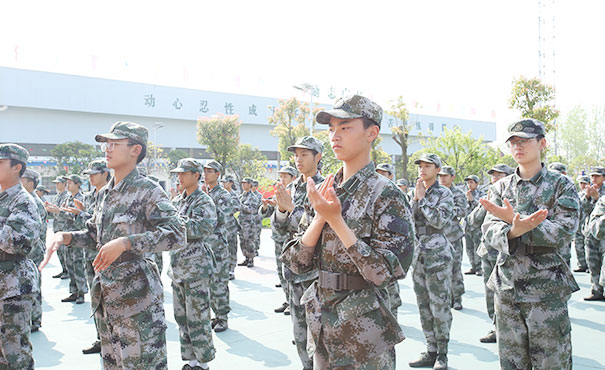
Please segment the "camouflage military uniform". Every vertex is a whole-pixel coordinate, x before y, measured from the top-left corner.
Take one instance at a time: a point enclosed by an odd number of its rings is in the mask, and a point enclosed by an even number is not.
[[[275,207],[268,205],[263,212],[263,206],[261,205],[258,211],[262,218],[270,218],[271,222],[272,238],[274,242],[275,249],[274,249],[276,260],[278,277],[287,302],[289,299],[289,289],[288,282],[285,278],[283,272],[283,265],[279,257],[280,257],[283,250],[283,244],[289,240],[290,234],[287,229],[278,226],[275,217]]]
[[[549,211],[547,219],[534,229],[517,238],[509,240],[507,235],[512,226],[490,214],[487,215],[482,227],[486,244],[500,251],[498,259],[487,286],[495,292],[495,310],[500,362],[502,369],[524,369],[528,368],[551,369],[571,369],[571,329],[566,302],[573,292],[579,289],[569,269],[558,252],[569,243],[579,224],[579,201],[573,184],[566,176],[543,169],[530,180],[521,179],[518,168],[515,173],[497,182],[491,187],[489,200],[502,207],[504,199],[508,199],[515,211],[525,217],[542,208]]]
[[[404,202],[403,196],[394,183],[376,173],[372,161],[346,181],[342,182],[342,169],[335,177],[336,193],[340,200],[344,219],[358,238],[357,242],[348,248],[344,248],[342,243],[329,225],[325,225],[319,241],[314,249],[305,247],[298,238],[288,242],[281,260],[299,275],[317,269],[321,270],[320,279],[315,280],[300,300],[307,307],[307,322],[311,336],[309,346],[311,355],[315,351],[315,361],[318,368],[348,366],[361,369],[377,368],[384,369],[394,368],[393,347],[405,338],[403,332],[391,313],[389,299],[386,288],[392,281],[405,277],[405,271],[402,265],[412,257],[414,241],[412,217]],[[347,281],[354,289],[342,289],[338,281]]]
[[[30,194],[19,183],[6,189],[1,189],[0,196],[0,320],[2,327],[0,334],[0,368],[15,369],[34,369],[34,362],[31,343],[29,338],[32,313],[32,303],[39,290],[37,269],[33,261],[26,257],[31,252],[33,241],[39,239],[41,221],[37,209],[36,203]],[[0,149],[0,159],[15,159],[25,164],[29,155],[25,149],[14,144],[1,144]]]
[[[441,185],[437,181],[426,190],[425,197],[419,200],[412,200],[412,208],[418,241],[412,265],[414,269],[412,275],[422,327],[427,343],[428,352],[443,355],[447,354],[452,315],[450,310],[452,295],[452,268],[455,251],[445,235],[448,224],[452,218],[454,207],[453,195],[449,189]]]
[[[239,196],[234,190],[229,191],[231,203],[230,212],[225,214],[225,225],[227,232],[227,239],[229,254],[229,268],[230,274],[233,274],[237,263],[237,257],[238,235],[240,227],[238,221],[233,215],[240,210]],[[226,180],[234,182],[234,180],[229,174],[222,179],[228,178]]]
[[[255,237],[254,245],[255,251],[255,255],[258,256],[258,251],[260,247],[260,238],[262,230],[262,222],[263,218],[262,215],[257,212],[256,211]],[[262,204],[262,200],[263,196],[260,192],[254,190],[253,194],[258,198],[258,202],[259,206]],[[255,179],[255,183],[258,187],[258,183]]]
[[[483,195],[479,188],[477,188],[471,192],[473,200],[468,203],[467,212],[465,220],[465,239],[466,252],[469,262],[471,265],[471,270],[476,271],[480,271],[482,267],[481,257],[477,255],[477,251],[480,243],[481,243],[481,231],[480,227],[475,227],[468,221],[468,217],[473,210],[477,207],[478,201]]]
[[[122,254],[112,265],[95,276],[91,293],[92,306],[99,324],[102,347],[103,366],[107,369],[121,368],[132,369],[155,367],[166,368],[165,319],[163,305],[163,291],[156,265],[143,258],[144,253],[183,248],[185,244],[185,228],[163,190],[158,184],[141,175],[135,169],[116,185],[113,178],[99,195],[98,206],[92,218],[86,224],[87,230],[73,233],[72,246],[77,247],[96,245],[98,249],[109,241],[126,236],[131,244],[131,250]]]
[[[586,257],[591,277],[591,287],[592,295],[599,297],[603,297],[603,286],[600,282],[601,270],[605,261],[603,254],[601,243],[599,240],[595,239],[593,234],[585,232],[585,239]],[[587,197],[585,194],[581,199],[581,207],[588,220],[595,207],[596,201],[591,197]],[[599,189],[599,199],[605,196],[605,182]]]
[[[84,255],[84,249],[80,248],[68,248],[67,253],[66,251],[68,271],[70,279],[69,289],[71,294],[75,294],[78,296],[82,296],[88,292],[86,277]],[[77,216],[71,213],[62,210],[61,213],[66,213],[65,217],[66,221],[64,228],[65,231],[72,231],[81,230],[76,221]],[[81,192],[79,192],[74,195],[70,193],[61,206],[65,208],[69,207],[74,208],[76,207],[74,200],[83,201],[83,197]]]
[[[215,275],[215,263],[214,254],[209,243],[210,237],[215,230],[217,223],[217,214],[215,205],[210,196],[198,189],[188,195],[184,192],[176,198],[179,217],[184,221],[187,231],[187,247],[170,252],[170,262],[171,270],[168,275],[172,278],[174,313],[176,322],[179,326],[181,349],[181,358],[186,361],[195,360],[202,362],[208,362],[216,357],[212,336],[210,301],[210,289],[212,276]]]
[[[256,245],[255,243],[257,235],[258,223],[258,218],[257,214],[260,203],[260,199],[251,191],[246,192],[242,192],[239,199],[240,205],[239,223],[241,227],[239,237],[240,235],[240,247],[247,260],[253,260],[256,255]]]
[[[587,229],[587,233],[592,237],[599,241],[599,253],[601,254],[601,258],[605,260],[605,197],[601,196],[595,205],[594,209],[590,216]],[[602,264],[601,267],[599,285],[601,286],[605,286],[605,264]]]
[[[57,232],[66,231],[65,227],[67,220],[67,216],[66,212],[53,213],[53,232]],[[61,246],[57,252],[58,257],[64,273],[67,274],[68,272],[67,255],[67,249],[65,246]],[[63,203],[68,196],[69,198],[69,192],[66,190],[61,193],[57,193],[53,198],[51,202],[54,206],[60,207]],[[58,177],[55,182],[59,181]]]
[[[578,269],[585,271],[589,268],[588,267],[586,259],[585,242],[585,237],[582,229],[586,222],[586,219],[591,215],[587,214],[582,206],[580,209],[580,226],[576,232],[574,239],[574,246],[576,253],[578,264]],[[585,191],[580,191],[578,195],[581,202],[586,198]],[[581,175],[581,181],[586,181],[589,185],[590,181],[588,177],[583,178]]]

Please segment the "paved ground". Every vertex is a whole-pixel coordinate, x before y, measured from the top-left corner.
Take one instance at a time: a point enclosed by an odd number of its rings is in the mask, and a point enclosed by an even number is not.
[[[275,272],[274,247],[268,230],[263,230],[259,257],[254,268],[238,267],[236,271],[236,279],[230,283],[231,297],[230,329],[215,336],[214,341],[217,351],[216,359],[211,362],[211,369],[302,369],[295,348],[291,343],[292,338],[290,317],[274,313],[273,309],[284,301],[282,290],[274,287],[278,280]],[[101,364],[99,355],[82,355],[81,349],[90,345],[95,340],[88,295],[85,304],[60,303],[60,299],[68,296],[68,280],[51,279],[59,271],[58,258],[54,258],[44,271],[43,278],[44,313],[42,330],[32,335],[37,368],[66,369],[101,369]],[[477,339],[487,333],[491,326],[485,310],[482,277],[465,276],[466,291],[463,302],[463,311],[453,311],[453,324],[451,334],[449,361],[451,369],[469,369],[478,370],[499,368],[496,344],[481,344]],[[605,302],[585,302],[581,299],[588,294],[590,287],[588,274],[582,273],[575,275],[582,290],[573,296],[569,305],[573,331],[574,369],[605,369],[605,359],[603,355],[603,344],[605,337]],[[408,369],[407,362],[416,358],[419,353],[424,350],[424,340],[410,277],[400,282],[403,305],[399,310],[398,318],[408,339],[396,346],[398,369]],[[165,304],[167,320],[168,361],[170,369],[180,369],[183,364],[180,358],[178,329],[173,316],[172,295],[169,279],[164,271],[162,276],[165,289]],[[470,267],[464,260],[463,272]],[[165,264],[169,260],[165,253]]]

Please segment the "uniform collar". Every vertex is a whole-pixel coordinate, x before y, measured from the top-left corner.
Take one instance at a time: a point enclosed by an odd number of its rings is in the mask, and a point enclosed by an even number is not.
[[[132,182],[136,178],[140,175],[139,171],[135,168],[118,184],[118,188],[114,188],[116,184],[115,183],[115,177],[113,177],[110,181],[107,186],[109,190],[115,189],[113,190],[121,191]]]
[[[538,173],[528,180],[524,180],[520,175],[519,171],[519,167],[517,167],[514,173],[514,180],[516,184],[517,184],[522,181],[528,181],[534,185],[538,185],[542,179],[543,178],[547,176],[548,172],[548,171],[544,165],[544,163],[541,164],[541,169]]]
[[[1,192],[0,195],[5,194],[7,195],[5,196],[11,196],[17,193],[23,189],[23,187],[21,183],[19,181],[18,183]]]
[[[353,194],[359,186],[361,184],[367,179],[373,175],[377,175],[375,171],[375,166],[373,161],[370,161],[366,166],[361,169],[345,182],[341,184],[343,177],[343,168],[339,169],[334,179],[334,183],[338,186],[338,189],[341,189],[349,194]]]

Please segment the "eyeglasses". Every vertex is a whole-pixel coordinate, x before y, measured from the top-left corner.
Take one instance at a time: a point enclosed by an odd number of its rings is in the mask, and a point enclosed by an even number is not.
[[[527,144],[533,140],[533,138],[519,138],[515,141],[510,140],[508,142],[507,140],[507,145],[510,149],[511,148],[515,146],[520,147],[526,147]]]
[[[112,151],[114,150],[116,144],[117,145],[133,145],[127,142],[104,142],[102,143],[101,143],[100,147],[103,152]]]

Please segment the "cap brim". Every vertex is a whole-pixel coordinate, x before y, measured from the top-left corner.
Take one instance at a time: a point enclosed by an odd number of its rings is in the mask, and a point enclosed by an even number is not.
[[[466,181],[471,180],[476,181],[476,179],[469,177],[467,177],[463,180]]]
[[[294,152],[296,148],[306,149],[311,150],[315,150],[312,148],[307,146],[301,145],[292,145],[287,148],[287,151]]]
[[[180,173],[187,172],[189,171],[183,168],[178,167],[170,171],[172,173]]]
[[[340,109],[333,109],[331,110],[323,111],[319,112],[316,116],[316,121],[321,124],[329,124],[331,117],[342,119],[349,119],[362,118],[363,116],[358,114],[354,114]]]
[[[508,138],[504,141],[507,142],[512,138],[515,137],[525,138],[529,139],[530,138],[534,138],[538,136],[538,134],[532,133],[518,132],[514,132],[516,133],[509,134]]]
[[[84,174],[97,174],[99,173],[106,172],[101,170],[95,169],[88,169],[81,172]]]
[[[128,137],[124,136],[117,135],[113,133],[107,133],[105,134],[99,134],[95,136],[95,141],[98,142],[106,142],[109,140],[113,140],[128,139]]]
[[[590,172],[589,175],[590,176],[594,175],[605,176],[603,173],[597,172]]]
[[[414,161],[414,164],[417,165],[421,162],[423,162],[433,164],[439,168],[441,167],[436,163],[430,160],[424,159],[418,159]],[[441,174],[440,172],[439,174]]]

